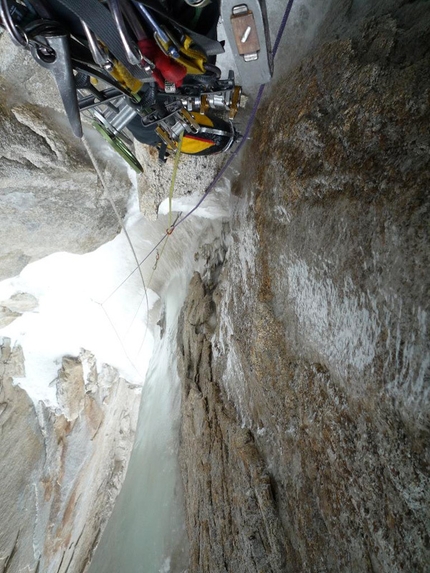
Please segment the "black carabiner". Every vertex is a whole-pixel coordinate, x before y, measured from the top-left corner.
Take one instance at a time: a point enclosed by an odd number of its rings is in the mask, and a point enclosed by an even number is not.
[[[28,47],[28,43],[27,39],[21,31],[19,27],[15,24],[11,15],[9,5],[7,0],[0,0],[0,16],[2,21],[5,28],[9,34],[13,42],[18,45],[26,48]]]

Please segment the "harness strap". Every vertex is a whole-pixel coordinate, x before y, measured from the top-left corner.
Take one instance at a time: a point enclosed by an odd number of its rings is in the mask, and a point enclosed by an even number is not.
[[[99,39],[100,38],[109,49],[117,60],[119,60],[125,67],[135,78],[142,79],[148,78],[148,74],[138,66],[132,65],[128,62],[124,48],[110,11],[101,3],[97,0],[56,0],[62,5],[80,19],[84,21]]]
[[[83,20],[94,33],[109,49],[117,60],[121,62],[125,67],[135,78],[143,80],[149,77],[147,73],[141,68],[128,62],[124,48],[110,11],[98,0],[54,0],[53,4],[60,4],[81,20]],[[194,40],[197,44],[201,46],[207,55],[215,55],[225,52],[220,43],[188,29],[182,26]],[[162,10],[157,1],[151,0],[143,0],[143,4],[147,5],[153,9],[161,15],[165,15]]]

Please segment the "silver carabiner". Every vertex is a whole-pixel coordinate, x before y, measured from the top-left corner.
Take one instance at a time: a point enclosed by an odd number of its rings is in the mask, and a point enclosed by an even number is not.
[[[26,38],[22,35],[21,30],[14,22],[9,10],[9,8],[7,0],[0,0],[0,16],[4,26],[9,34],[13,42],[18,45],[27,48],[28,46],[28,42]]]
[[[113,63],[108,56],[106,52],[104,52],[100,46],[98,41],[95,35],[83,20],[81,20],[81,23],[88,41],[89,48],[91,52],[93,58],[96,64],[107,71],[111,71],[113,68]]]
[[[119,0],[108,0],[110,10],[114,20],[129,63],[133,65],[141,65],[142,61],[142,55],[137,46],[129,39],[120,5]]]

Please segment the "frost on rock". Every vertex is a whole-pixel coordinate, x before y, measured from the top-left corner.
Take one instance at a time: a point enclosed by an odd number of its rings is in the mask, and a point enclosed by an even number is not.
[[[260,111],[239,181],[234,187],[238,200],[227,251],[216,271],[194,276],[191,282],[178,337],[182,382],[181,466],[184,483],[191,573],[323,572],[427,572],[429,563],[430,449],[429,252],[429,63],[429,15],[423,3],[333,2],[322,28],[323,40],[272,89],[272,95]],[[212,269],[217,253],[207,265]]]

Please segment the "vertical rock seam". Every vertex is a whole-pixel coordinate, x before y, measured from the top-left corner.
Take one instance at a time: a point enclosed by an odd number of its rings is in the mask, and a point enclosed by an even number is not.
[[[179,365],[182,381],[182,413],[180,459],[187,510],[187,528],[190,544],[190,571],[254,573],[261,571],[276,572],[283,570],[288,552],[273,493],[269,474],[250,431],[242,427],[234,408],[224,394],[213,371],[211,340],[213,332],[216,309],[213,296],[214,288],[204,283],[197,272],[191,281],[188,298],[181,315],[178,335]]]

